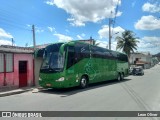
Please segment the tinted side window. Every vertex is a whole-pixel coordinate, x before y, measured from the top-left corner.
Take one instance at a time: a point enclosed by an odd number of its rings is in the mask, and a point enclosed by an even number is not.
[[[113,51],[111,52],[114,58],[117,59],[117,53]]]
[[[75,61],[75,50],[73,46],[69,46],[68,49],[68,53],[67,64],[67,68],[72,67],[70,66],[74,65]]]
[[[92,46],[92,56],[98,58],[104,58],[105,56],[105,50],[102,48],[96,46]]]
[[[124,59],[127,63],[128,62],[128,58],[127,55],[124,55]]]
[[[118,56],[118,60],[128,62],[128,58],[127,55],[121,54],[119,52]]]
[[[84,58],[89,58],[90,57],[90,53],[89,46],[88,44],[84,44],[78,43],[75,45],[75,49],[76,57],[75,55],[77,62],[83,59]]]
[[[107,50],[108,49],[98,47],[96,46],[92,46],[92,50],[91,48],[92,52],[92,57],[101,58],[105,59],[103,58],[108,59],[112,59],[116,58],[112,55],[111,51]]]

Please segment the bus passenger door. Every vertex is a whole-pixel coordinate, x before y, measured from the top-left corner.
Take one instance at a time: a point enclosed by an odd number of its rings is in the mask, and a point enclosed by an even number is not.
[[[68,50],[67,63],[67,71],[66,75],[68,80],[69,80],[69,84],[72,86],[73,83],[74,85],[75,77],[75,71],[74,67],[75,63],[75,50],[74,46],[68,46]]]

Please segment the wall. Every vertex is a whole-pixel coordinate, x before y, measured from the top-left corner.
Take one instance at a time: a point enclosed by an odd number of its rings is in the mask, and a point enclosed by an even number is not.
[[[34,81],[33,76],[33,55],[31,54],[16,54],[15,52],[13,60],[14,59],[13,63],[14,67],[14,69],[13,67],[14,71],[9,73],[6,73],[6,86],[19,86],[19,61],[27,61],[27,76],[28,86],[32,86],[33,84],[33,79]],[[0,86],[3,86],[4,82],[4,73],[0,73]]]
[[[4,74],[2,73],[0,73],[0,87],[3,86],[4,82]]]
[[[39,86],[38,79],[39,81],[39,73],[40,69],[43,59],[44,58],[35,58],[34,63],[35,61],[35,85],[38,86]]]
[[[140,54],[131,54],[130,59],[131,60],[129,60],[131,64],[134,64],[134,62],[136,58],[140,58],[139,61],[147,62],[147,64],[145,64],[144,68],[150,68],[151,66],[151,60],[152,56],[151,55],[147,55],[139,53]]]

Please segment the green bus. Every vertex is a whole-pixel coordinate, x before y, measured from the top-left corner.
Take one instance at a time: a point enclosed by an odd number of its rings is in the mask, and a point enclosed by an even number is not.
[[[39,56],[43,54],[43,61],[42,65],[40,69],[39,82],[40,86],[44,87],[45,88],[67,88],[76,86],[80,86],[81,88],[85,88],[88,84],[93,83],[110,80],[123,80],[124,77],[128,75],[129,71],[128,63],[128,59],[127,55],[122,53],[110,50],[96,46],[88,44],[83,42],[75,41],[70,41],[72,42],[62,43],[57,43],[49,45],[45,48],[43,50],[39,50]]]

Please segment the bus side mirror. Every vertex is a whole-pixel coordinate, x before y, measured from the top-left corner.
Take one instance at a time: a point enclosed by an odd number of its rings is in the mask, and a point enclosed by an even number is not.
[[[43,58],[44,52],[45,52],[45,48],[41,48],[43,49],[39,49],[34,52],[34,54],[35,58]]]
[[[64,50],[65,44],[63,44],[62,46],[61,44],[60,50],[61,51],[59,51],[62,56],[64,52]]]

